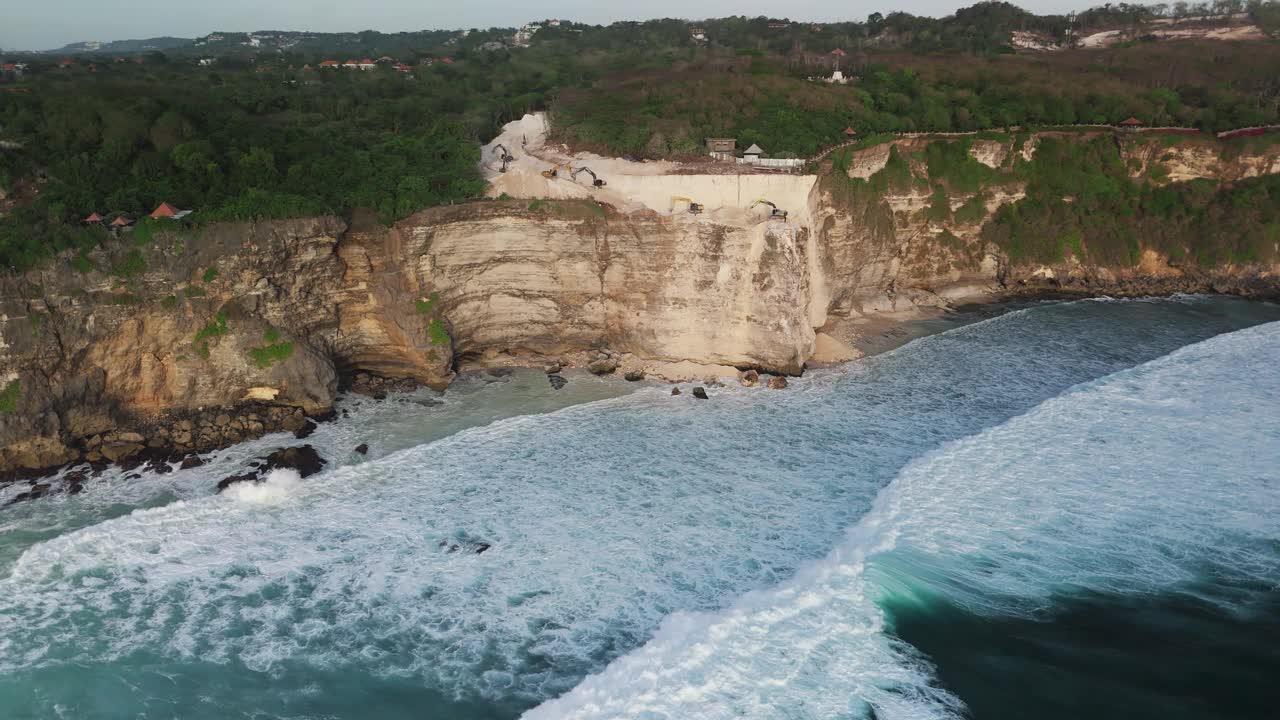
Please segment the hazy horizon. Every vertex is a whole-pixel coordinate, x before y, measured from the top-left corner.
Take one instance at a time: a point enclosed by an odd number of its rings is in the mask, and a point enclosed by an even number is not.
[[[354,6],[328,1],[282,0],[268,6],[248,0],[227,0],[217,5],[136,0],[125,7],[86,0],[63,0],[42,4],[16,4],[5,13],[7,22],[0,30],[0,49],[16,51],[54,50],[75,42],[131,40],[165,36],[196,38],[215,32],[243,32],[265,30],[325,32],[356,32],[364,30],[387,32],[469,28],[514,27],[551,17],[593,24],[606,24],[621,20],[646,20],[668,17],[700,19],[734,15],[783,17],[806,22],[862,21],[869,13],[902,11],[939,18],[974,3],[939,0],[913,0],[907,3],[860,3],[854,6],[832,0],[801,0],[781,6],[761,0],[712,0],[698,5],[696,15],[689,13],[690,5],[672,0],[652,0],[639,13],[620,6],[603,5],[596,0],[551,0],[514,7],[508,0],[481,0],[435,8],[406,0],[385,0],[374,5]],[[1038,0],[1013,3],[1038,14],[1068,12],[1102,4],[1086,0]]]

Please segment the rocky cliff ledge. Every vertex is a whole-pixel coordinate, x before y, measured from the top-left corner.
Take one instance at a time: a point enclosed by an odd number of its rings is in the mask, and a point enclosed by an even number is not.
[[[1013,262],[980,232],[998,208],[1022,197],[1017,183],[985,189],[977,206],[973,193],[947,195],[950,211],[938,212],[939,192],[920,182],[869,197],[840,173],[769,178],[771,195],[791,198],[789,222],[747,207],[757,190],[736,185],[702,215],[655,209],[657,190],[622,209],[588,199],[502,199],[431,209],[388,227],[361,217],[212,225],[196,231],[125,238],[82,256],[64,256],[43,270],[0,278],[0,472],[49,467],[79,459],[100,461],[202,451],[278,429],[298,429],[312,416],[329,412],[341,382],[359,374],[445,387],[460,365],[539,363],[605,347],[651,369],[680,363],[685,373],[725,366],[796,375],[813,359],[849,357],[839,340],[843,324],[870,312],[940,304],[961,295],[1043,288],[1136,294],[1199,290],[1274,296],[1280,269],[1271,264],[1226,265],[1209,272],[1176,267],[1149,249],[1134,267],[1093,267],[1069,257],[1050,265]],[[1208,160],[1183,154],[1134,157],[1133,167],[1163,161],[1185,176],[1227,172]],[[889,151],[873,147],[853,157],[848,178],[870,177],[884,167]],[[985,164],[1006,162],[1015,148],[974,144],[975,159]],[[696,192],[731,181],[686,176],[674,180]],[[1242,174],[1275,173],[1278,161],[1269,154],[1265,163],[1251,159]]]

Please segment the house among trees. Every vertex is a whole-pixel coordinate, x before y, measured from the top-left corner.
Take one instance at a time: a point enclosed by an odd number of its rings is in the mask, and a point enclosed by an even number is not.
[[[843,131],[845,136],[850,137],[856,135],[856,131],[850,126]]]
[[[178,210],[166,202],[161,202],[161,204],[148,216],[153,219],[159,219],[163,218],[176,220],[181,219],[192,213],[192,210]]]
[[[124,215],[120,215],[113,220],[109,225],[109,228],[114,235],[117,235],[130,227],[134,224],[133,220]]]
[[[335,69],[339,67],[339,62],[332,60],[326,60],[319,63],[319,68],[331,68]]]
[[[841,48],[836,48],[830,52],[830,55],[837,58],[841,58],[846,57],[847,53]]]
[[[690,34],[692,38],[696,41],[701,41],[705,42],[707,40],[704,28],[702,28],[693,27],[695,28],[690,28]]]
[[[769,21],[768,24],[768,28],[773,29],[784,29],[789,27],[790,23],[786,22],[776,21]]]
[[[1130,117],[1120,122],[1119,127],[1125,131],[1138,131],[1144,124],[1143,122],[1135,117],[1131,116]]]
[[[94,211],[90,216],[86,217],[81,223],[85,225],[101,225],[105,219],[101,215]]]
[[[744,153],[744,158],[749,161],[758,161],[763,153],[763,150],[758,145],[753,143]]]

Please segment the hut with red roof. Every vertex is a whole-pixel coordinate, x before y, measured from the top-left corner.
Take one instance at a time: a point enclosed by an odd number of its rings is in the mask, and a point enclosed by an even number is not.
[[[1142,121],[1131,115],[1130,117],[1120,122],[1119,127],[1123,130],[1133,132],[1138,130],[1145,125]]]
[[[94,211],[90,216],[86,217],[81,223],[87,225],[98,224],[102,224],[104,220],[103,216]]]
[[[148,216],[153,219],[171,219],[175,220],[183,218],[190,214],[192,210],[179,210],[166,202],[161,202],[159,206]]]

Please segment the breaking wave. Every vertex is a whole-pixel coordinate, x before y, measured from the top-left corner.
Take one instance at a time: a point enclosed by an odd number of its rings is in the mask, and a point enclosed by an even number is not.
[[[17,530],[0,540],[23,545],[0,579],[0,705],[31,715],[90,715],[106,705],[119,713],[220,717],[418,717],[424,704],[452,717],[511,717],[561,695],[530,716],[807,717],[946,715],[959,708],[956,698],[934,686],[929,664],[885,633],[885,593],[905,597],[939,588],[977,607],[1031,608],[1061,583],[1128,589],[1182,583],[1214,542],[1225,559],[1258,574],[1274,571],[1273,559],[1256,544],[1274,535],[1257,508],[1275,505],[1261,462],[1276,464],[1275,416],[1239,417],[1241,393],[1277,393],[1275,373],[1256,363],[1276,351],[1276,325],[1222,337],[1142,366],[1188,343],[1280,316],[1267,306],[1186,297],[1179,301],[1083,303],[1037,307],[923,339],[885,355],[800,380],[787,392],[714,389],[708,402],[654,388],[539,415],[511,417],[414,446],[392,411],[310,437],[330,460],[347,457],[356,439],[368,438],[373,452],[298,482],[284,476],[222,496],[211,493],[226,465],[177,471],[162,481],[182,491],[163,504],[110,511],[86,526],[30,541],[38,517],[122,496],[103,491],[15,506]],[[1251,471],[1217,478],[1227,457]],[[1161,483],[1138,482],[1140,473],[1169,473]],[[1211,495],[1191,475],[1224,489]]]

